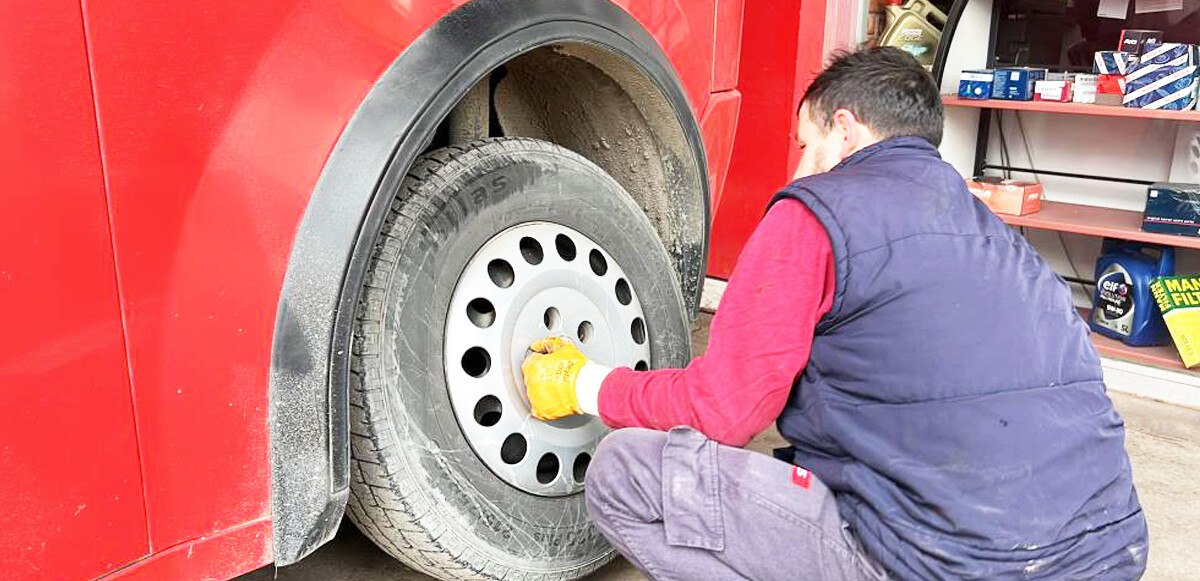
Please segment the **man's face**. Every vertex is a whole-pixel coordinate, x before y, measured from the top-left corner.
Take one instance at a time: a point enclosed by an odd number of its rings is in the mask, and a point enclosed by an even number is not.
[[[813,120],[807,103],[800,109],[797,133],[797,139],[801,148],[802,157],[793,179],[797,179],[828,171],[842,160],[841,151],[846,137],[839,134],[836,126],[827,128]]]

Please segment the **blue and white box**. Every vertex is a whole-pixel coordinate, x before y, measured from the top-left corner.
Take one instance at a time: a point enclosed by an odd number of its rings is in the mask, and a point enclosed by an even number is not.
[[[979,70],[964,70],[960,75],[960,81],[958,91],[958,97],[965,99],[987,99],[991,98],[994,76],[994,71],[990,69],[983,69]]]
[[[1020,68],[1009,68],[995,69],[993,77],[992,99],[1000,99],[1028,101],[1033,99],[1035,82],[1046,77],[1047,69],[1022,67]]]
[[[1102,74],[1125,75],[1131,71],[1138,61],[1138,57],[1132,53],[1120,51],[1098,51],[1094,53],[1093,74]]]
[[[1123,101],[1124,106],[1144,109],[1189,110],[1195,108],[1200,77],[1197,66],[1200,62],[1200,54],[1196,45],[1177,43],[1147,44],[1140,61],[1126,77],[1126,91]]]

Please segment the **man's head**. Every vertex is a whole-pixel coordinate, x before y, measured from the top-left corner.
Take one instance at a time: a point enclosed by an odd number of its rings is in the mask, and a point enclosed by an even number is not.
[[[797,137],[804,154],[794,177],[798,178],[830,170],[844,158],[876,142],[895,137],[911,136],[924,138],[936,146],[941,143],[943,115],[939,90],[932,78],[913,57],[899,49],[889,48],[862,48],[852,52],[838,52],[808,88],[801,102]]]

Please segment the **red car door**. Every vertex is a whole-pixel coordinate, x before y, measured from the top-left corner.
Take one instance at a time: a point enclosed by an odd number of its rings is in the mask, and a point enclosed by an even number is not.
[[[6,179],[0,189],[0,366],[0,538],[0,579],[15,581],[74,581],[91,579],[148,554],[147,526],[116,276],[80,4],[71,0],[33,3],[6,0],[0,4],[0,163]]]

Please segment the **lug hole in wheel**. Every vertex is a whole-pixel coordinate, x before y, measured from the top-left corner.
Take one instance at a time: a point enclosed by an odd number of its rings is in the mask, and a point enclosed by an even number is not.
[[[484,298],[476,298],[467,304],[467,313],[468,317],[474,325],[480,328],[487,328],[491,326],[496,318],[496,312],[494,307],[491,302]]]
[[[596,276],[604,276],[608,270],[608,264],[602,253],[596,249],[592,249],[589,254],[589,261],[591,269]]]
[[[474,409],[474,417],[477,423],[485,427],[490,427],[495,425],[500,421],[502,414],[502,405],[500,400],[494,396],[489,395],[480,399],[477,403]]]
[[[576,457],[573,466],[573,475],[574,479],[577,483],[582,484],[585,482],[586,474],[587,469],[590,463],[591,456],[585,452]]]
[[[536,477],[539,483],[544,484],[548,484],[556,479],[559,471],[559,461],[556,455],[552,453],[545,453],[539,460],[536,469]]]
[[[536,239],[527,236],[522,238],[519,243],[519,247],[524,260],[531,265],[537,265],[541,263],[544,257],[544,253],[541,245]]]
[[[594,327],[592,323],[588,321],[583,321],[579,326],[577,332],[579,340],[584,343],[588,343],[592,338],[594,330]]]
[[[544,314],[544,324],[547,329],[552,331],[558,329],[563,321],[560,312],[555,307],[548,307]]]
[[[491,362],[489,353],[483,347],[472,347],[466,351],[462,357],[461,364],[464,371],[469,375],[476,378],[482,377],[489,371]]]
[[[622,278],[617,281],[615,288],[616,297],[621,304],[626,306],[630,304],[632,300],[632,294],[631,289],[627,281]]]
[[[488,274],[493,283],[502,288],[508,288],[513,284],[515,277],[514,271],[511,265],[506,260],[500,259],[494,259],[488,265]]]
[[[635,364],[634,369],[637,371],[648,371],[648,366],[647,362],[643,360],[640,360]]]
[[[571,261],[575,259],[577,254],[576,247],[572,239],[564,234],[558,234],[555,239],[556,250],[561,258],[566,261]]]
[[[631,325],[631,335],[634,342],[640,345],[645,343],[646,339],[646,331],[644,322],[642,318],[639,317],[634,319]]]
[[[502,461],[510,465],[515,465],[523,460],[527,452],[527,442],[524,436],[519,433],[513,433],[508,436],[502,444],[500,453]]]

